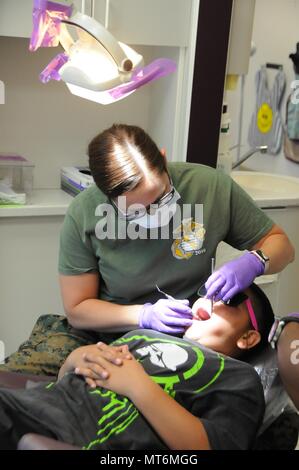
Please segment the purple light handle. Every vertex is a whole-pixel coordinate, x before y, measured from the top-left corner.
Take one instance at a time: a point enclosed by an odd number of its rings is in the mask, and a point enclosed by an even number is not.
[[[43,71],[40,73],[39,77],[41,82],[45,84],[52,80],[60,81],[61,79],[60,74],[59,76],[59,71],[63,65],[67,62],[69,58],[67,54],[65,53],[61,53],[57,55],[56,55]]]
[[[142,69],[137,69],[133,74],[131,80],[128,84],[121,85],[113,89],[109,92],[112,97],[116,99],[121,97],[126,94],[131,92],[152,81],[169,74],[176,70],[176,66],[175,62],[169,59],[162,59],[162,58],[154,61],[150,64]]]
[[[70,17],[73,10],[73,5],[69,6],[46,0],[34,0],[32,17],[33,21],[33,28],[29,46],[29,51],[35,51],[40,47],[54,47],[58,46],[61,25],[61,21]]]

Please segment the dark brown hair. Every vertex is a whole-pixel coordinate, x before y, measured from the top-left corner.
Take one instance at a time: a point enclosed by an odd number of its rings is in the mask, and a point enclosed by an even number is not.
[[[156,171],[159,175],[166,171],[166,161],[157,146],[147,133],[140,127],[122,124],[115,124],[111,127],[103,131],[92,140],[88,148],[89,162],[90,170],[96,184],[101,191],[109,197],[114,198],[137,187],[144,176],[142,165],[146,165],[149,170]]]

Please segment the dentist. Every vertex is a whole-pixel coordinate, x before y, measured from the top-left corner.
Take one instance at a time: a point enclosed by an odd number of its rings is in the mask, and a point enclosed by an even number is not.
[[[294,250],[285,232],[273,222],[231,178],[214,169],[202,165],[187,163],[166,163],[165,151],[160,151],[150,137],[140,127],[125,125],[114,125],[94,138],[89,146],[89,163],[95,184],[74,199],[68,210],[61,233],[59,267],[62,296],[68,321],[74,328],[99,332],[117,332],[138,327],[152,329],[171,334],[180,334],[191,324],[192,316],[190,305],[195,299],[197,289],[206,279],[207,296],[226,301],[238,292],[245,289],[261,274],[279,272],[294,259]],[[237,259],[226,264],[211,275],[211,261],[221,240],[240,250],[248,250]],[[157,291],[156,285],[170,294],[165,300]],[[203,207],[203,219],[198,219],[199,207]],[[189,210],[187,218],[182,217],[185,205]]]
[[[95,184],[77,196],[68,209],[61,232],[59,262],[60,284],[66,315],[43,315],[38,319],[28,340],[0,366],[0,370],[36,374],[57,375],[68,354],[78,347],[99,342],[99,346],[107,360],[120,366],[119,351],[125,358],[129,352],[126,345],[106,348],[105,344],[121,336],[122,332],[140,327],[177,335],[183,334],[192,321],[192,306],[197,297],[197,289],[206,281],[207,296],[226,301],[238,292],[246,289],[260,274],[279,272],[294,259],[294,250],[284,231],[273,222],[231,178],[216,170],[206,166],[188,163],[166,163],[165,151],[160,151],[150,137],[140,127],[125,125],[114,125],[94,138],[89,146],[89,162]],[[244,252],[239,258],[225,264],[211,275],[211,261],[221,240]],[[167,292],[166,298],[158,289]]]

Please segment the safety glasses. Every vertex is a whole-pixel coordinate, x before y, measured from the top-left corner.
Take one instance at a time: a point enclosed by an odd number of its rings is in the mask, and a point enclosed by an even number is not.
[[[125,219],[126,221],[130,221],[135,220],[144,216],[150,212],[154,212],[164,206],[170,203],[173,198],[175,191],[172,181],[169,175],[170,190],[160,198],[155,201],[147,207],[142,206],[133,211],[129,212],[125,212],[120,209],[117,204],[113,199],[109,199],[114,208],[121,218]]]
[[[225,302],[221,300],[222,304],[228,305],[232,307],[236,307],[242,303],[245,302],[248,312],[251,323],[253,327],[257,332],[258,330],[258,325],[256,317],[251,300],[250,299],[244,292],[239,292],[234,296],[226,302]],[[198,289],[197,294],[200,297],[206,297],[206,291],[205,284],[204,284]]]

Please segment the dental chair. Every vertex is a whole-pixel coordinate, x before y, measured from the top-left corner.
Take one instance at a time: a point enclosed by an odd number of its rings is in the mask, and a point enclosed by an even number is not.
[[[18,450],[80,450],[80,448],[40,435],[32,433],[28,433],[21,438],[18,444]],[[56,377],[46,376],[39,376],[12,372],[0,371],[0,388],[19,389],[23,389],[32,387],[36,384],[43,382],[48,382],[55,381]]]
[[[284,389],[279,377],[276,356],[276,352],[269,347],[268,347],[252,359],[248,361],[256,370],[260,377],[264,389],[266,409],[263,423],[258,433],[253,449],[263,449],[270,450],[275,448],[294,449],[296,446],[298,438],[299,420],[298,414],[294,407],[290,406],[290,400]],[[57,440],[36,434],[28,433],[21,438],[18,444],[18,450],[80,450],[80,448]],[[16,389],[28,388],[33,387],[36,383],[53,381],[55,378],[47,376],[38,376],[9,372],[0,371],[0,387]],[[278,438],[279,434],[283,435],[283,442]]]
[[[263,351],[254,356],[247,362],[253,366],[260,377],[264,392],[266,407],[263,422],[258,432],[255,442],[253,446],[253,450],[294,450],[298,442],[299,420],[299,415],[296,409],[285,390],[279,375],[277,357],[277,353],[268,345]]]

